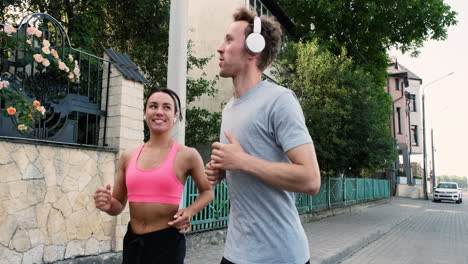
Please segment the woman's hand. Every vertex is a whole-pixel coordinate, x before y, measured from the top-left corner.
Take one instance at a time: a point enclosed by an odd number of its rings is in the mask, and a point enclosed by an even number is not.
[[[183,208],[178,211],[174,216],[174,220],[168,223],[169,225],[174,227],[180,230],[179,233],[184,234],[188,233],[191,229],[191,219],[193,215],[192,211],[188,208]]]
[[[111,202],[112,200],[112,196],[110,190],[111,190],[111,186],[109,183],[106,187],[102,187],[98,188],[93,196],[95,202],[96,208],[100,209],[102,211],[107,212],[111,209],[112,205]]]

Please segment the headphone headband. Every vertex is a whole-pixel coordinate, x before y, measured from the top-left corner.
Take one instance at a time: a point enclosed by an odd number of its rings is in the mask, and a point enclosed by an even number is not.
[[[254,23],[253,32],[247,36],[246,41],[246,47],[250,52],[254,54],[258,54],[262,52],[262,51],[265,47],[265,40],[263,36],[261,34],[261,21],[260,17],[256,16],[254,19]]]
[[[253,32],[256,33],[261,33],[261,21],[260,17],[256,16],[254,19],[254,25]]]

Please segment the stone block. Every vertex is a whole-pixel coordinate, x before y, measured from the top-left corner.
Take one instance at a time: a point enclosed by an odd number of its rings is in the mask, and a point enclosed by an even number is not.
[[[11,157],[14,161],[21,174],[23,174],[26,170],[27,167],[30,163],[28,159],[24,157],[26,157],[26,152],[23,146],[19,148],[11,154]],[[8,174],[6,174],[7,176],[8,178]]]
[[[104,233],[105,236],[111,236],[113,232],[114,228],[114,223],[110,221],[104,221],[102,224],[102,226]]]
[[[36,228],[38,227],[36,214],[35,207],[29,207],[27,208],[22,210],[16,213],[15,216],[21,229],[31,229]]]
[[[22,179],[28,180],[31,179],[42,179],[43,177],[43,175],[39,169],[35,164],[31,163],[27,165],[25,170],[22,173]]]
[[[7,163],[9,164],[1,165],[0,164],[0,169],[2,173],[2,175],[4,176],[0,177],[0,181],[1,183],[10,182],[16,182],[21,180],[21,172],[19,168],[16,163]]]
[[[21,254],[1,245],[0,246],[0,257],[1,255],[0,263],[16,263],[21,263],[21,262],[23,255],[24,254]]]
[[[45,180],[46,186],[49,187],[56,186],[57,184],[57,177],[56,168],[54,162],[49,162],[53,159],[49,160],[41,160],[42,164],[42,168],[43,176]]]
[[[68,176],[65,177],[62,186],[62,192],[66,193],[71,192],[78,192],[78,180],[74,178],[76,173],[77,176],[79,173],[80,172],[75,170],[72,175],[74,176],[72,177]]]
[[[46,236],[47,234],[45,227],[41,229],[41,228],[32,229],[28,230],[31,243],[31,247],[35,247],[39,245],[43,245],[50,244],[47,242],[49,242]]]
[[[48,245],[50,246],[45,246],[44,251],[43,258],[44,262],[49,263],[55,262],[64,258],[64,255],[66,247],[61,245]]]
[[[85,255],[96,255],[100,253],[101,253],[100,248],[100,246],[99,241],[94,238],[89,238],[85,243]]]
[[[23,147],[27,158],[29,162],[29,163],[33,163],[37,160],[39,156],[39,152],[37,146],[33,145],[24,145],[21,147]]]
[[[3,165],[13,162],[13,161],[11,158],[10,151],[6,150],[7,146],[8,145],[12,145],[10,144],[4,143],[0,143],[0,167]],[[13,148],[8,148],[11,149]]]
[[[42,258],[44,251],[44,245],[39,245],[31,249],[24,253],[23,257],[22,264],[38,264],[42,263]]]
[[[11,182],[7,184],[9,191],[10,197],[14,199],[15,198],[26,197],[28,189],[28,182],[26,181],[14,181],[16,182]]]
[[[30,204],[26,197],[18,197],[20,198],[15,198],[10,200],[4,201],[4,205],[9,215],[10,214],[14,214],[19,211],[24,209],[30,206]]]
[[[77,240],[72,240],[67,243],[67,246],[65,252],[65,257],[66,259],[84,255],[84,245],[83,241]]]
[[[47,222],[47,226],[48,236],[50,237],[52,245],[53,244],[65,244],[67,240],[66,234],[65,223],[64,217],[60,211],[53,208],[51,208]]]
[[[44,202],[47,190],[47,189],[44,178],[39,180],[31,180],[27,181],[28,185],[28,193],[27,198],[29,202],[29,205],[33,205]]]
[[[101,241],[97,242],[99,243],[99,251],[100,253],[109,252],[111,251],[111,241],[110,239],[108,240]]]
[[[59,199],[52,205],[54,208],[59,210],[61,214],[63,214],[64,217],[68,217],[70,216],[72,212],[72,208],[68,199],[66,195],[61,195],[63,196]]]
[[[45,203],[55,203],[58,198],[62,196],[62,194],[58,186],[54,186],[47,188],[46,196],[44,200]]]
[[[7,200],[11,199],[12,198],[10,194],[10,189],[8,185],[4,183],[0,183],[0,201]],[[1,164],[0,166],[0,171],[1,169]]]
[[[15,232],[18,227],[18,222],[16,218],[12,215],[1,215],[0,218],[0,242],[3,246],[8,247]]]
[[[77,238],[77,230],[76,224],[74,220],[70,218],[66,218],[68,219],[65,219],[65,226],[67,235],[67,239],[69,240],[73,240]]]
[[[73,165],[76,165],[81,166],[87,162],[90,158],[85,151],[77,150],[73,150],[75,151],[71,151],[70,156],[69,163]]]
[[[21,229],[17,229],[12,238],[10,248],[22,253],[27,251],[31,248],[31,244],[28,231],[26,230]]]

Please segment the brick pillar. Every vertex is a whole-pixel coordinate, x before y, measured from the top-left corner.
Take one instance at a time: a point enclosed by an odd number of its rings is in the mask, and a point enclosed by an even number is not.
[[[109,90],[107,119],[106,146],[122,150],[135,147],[143,143],[144,137],[143,111],[144,103],[144,86],[142,83],[125,79],[117,67],[111,64],[110,84]],[[103,73],[102,108],[104,110],[106,105],[107,87],[108,65],[106,62]],[[101,141],[103,137],[104,117],[101,120]],[[104,59],[109,60],[109,56],[104,53]]]

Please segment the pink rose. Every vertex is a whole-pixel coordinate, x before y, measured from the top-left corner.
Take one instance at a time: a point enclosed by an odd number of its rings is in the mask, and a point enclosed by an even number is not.
[[[50,50],[52,55],[53,55],[54,58],[58,59],[59,57],[57,51],[54,49],[52,49]]]
[[[40,114],[44,115],[46,111],[44,107],[45,106],[41,106],[37,109],[42,113]]]
[[[72,62],[73,62],[73,57],[70,53],[68,56],[69,61]]]
[[[21,125],[18,125],[18,130],[23,131],[28,129],[28,127],[23,124],[19,124]]]
[[[50,54],[51,52],[48,47],[45,47],[45,46],[41,49],[44,54]]]
[[[50,42],[46,39],[44,39],[43,42],[43,47],[45,47],[49,48],[50,46]]]
[[[44,59],[42,62],[42,64],[45,68],[46,67],[50,66],[50,61],[48,59]]]
[[[36,28],[35,35],[38,39],[39,38],[42,36],[42,31],[41,31],[37,29]]]
[[[33,44],[32,43],[32,41],[28,39],[27,41],[26,39],[26,43],[29,45]]]
[[[28,27],[26,31],[27,33],[27,35],[34,35],[36,32],[36,28],[34,27]]]
[[[75,67],[73,71],[73,72],[75,75],[79,75],[80,73],[80,69],[77,67]]]
[[[7,81],[0,81],[0,90],[5,87],[8,87],[9,86],[9,82]]]
[[[16,32],[16,28],[13,27],[9,25],[6,25],[4,28],[4,32],[9,35],[12,33]]]
[[[74,75],[71,71],[68,76],[68,77],[71,81],[74,77]]]
[[[41,63],[44,59],[41,54],[34,54],[33,56],[35,61],[38,63]]]
[[[61,70],[65,71],[66,67],[65,63],[61,61],[59,61],[58,64],[58,68]]]

